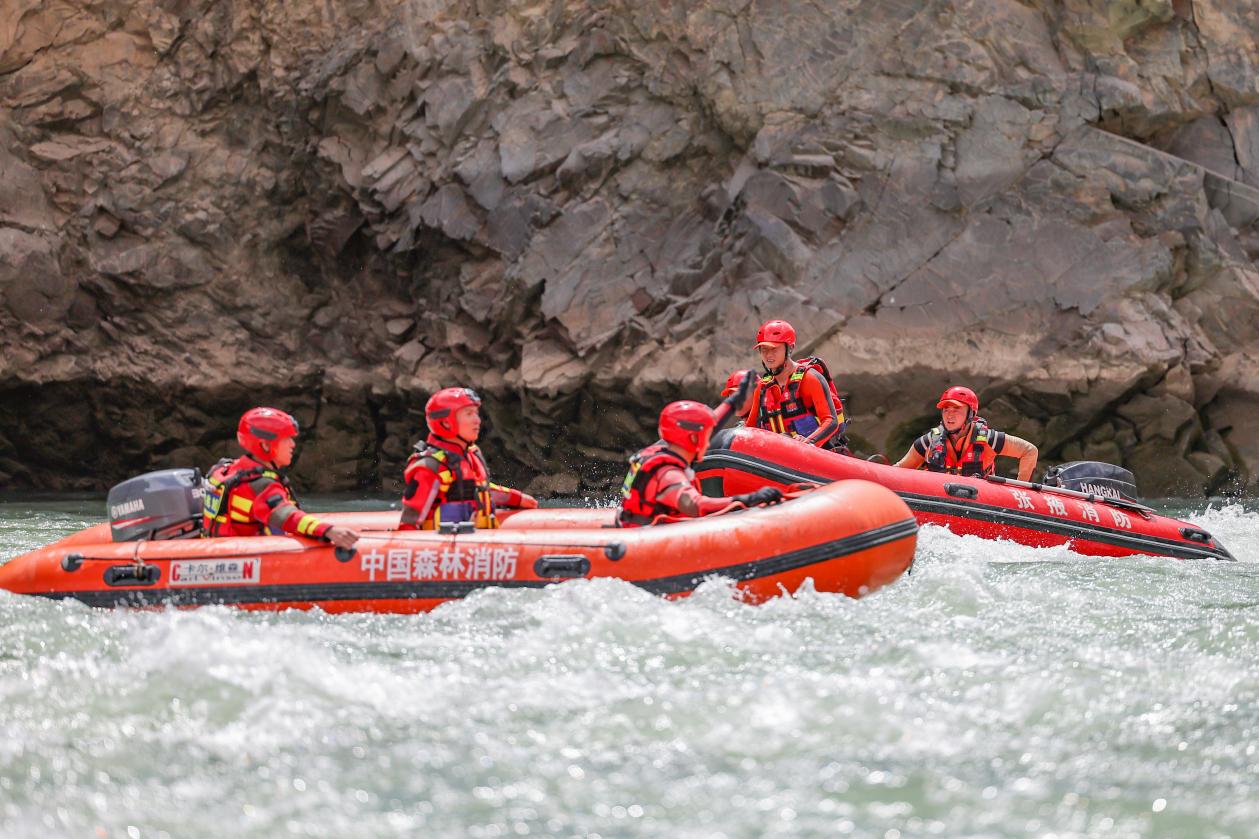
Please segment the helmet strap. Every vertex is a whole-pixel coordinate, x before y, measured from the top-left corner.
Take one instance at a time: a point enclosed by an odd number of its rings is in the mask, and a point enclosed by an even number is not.
[[[434,432],[434,436],[442,440],[453,443],[460,446],[465,449],[471,444],[462,438],[456,430],[452,429],[449,433],[442,433]]]
[[[969,409],[968,410],[968,419],[955,431],[950,431],[946,428],[946,433],[950,440],[964,439],[968,436],[973,425]]]
[[[696,457],[697,451],[675,443],[666,442],[666,448],[675,453],[689,463],[693,463]]]
[[[783,363],[775,368],[769,368],[762,360],[762,366],[768,376],[776,377],[782,373],[786,366],[787,362],[790,358],[789,353],[784,359]]]

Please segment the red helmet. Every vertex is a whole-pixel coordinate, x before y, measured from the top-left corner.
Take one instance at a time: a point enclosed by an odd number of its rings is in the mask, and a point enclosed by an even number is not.
[[[756,337],[756,346],[758,347],[764,344],[782,343],[787,345],[789,349],[794,348],[796,341],[796,333],[794,329],[788,322],[781,320],[770,320],[763,324],[758,331]]]
[[[973,413],[979,413],[979,400],[974,391],[964,386],[952,386],[945,390],[941,396],[936,406],[938,408],[943,408],[947,404],[956,404],[966,407]]]
[[[716,424],[716,417],[713,410],[704,404],[688,400],[672,402],[661,411],[659,422],[659,436],[666,442],[677,446],[696,457],[705,450]]]
[[[743,378],[747,371],[740,370],[733,373],[729,376],[721,393],[721,397],[724,398],[738,391]]]
[[[469,406],[480,406],[481,400],[473,389],[461,387],[451,387],[440,390],[432,395],[425,406],[425,417],[431,432],[440,436],[452,437],[457,433],[453,419],[454,414],[458,409]]]
[[[255,407],[243,414],[238,425],[237,440],[245,451],[256,458],[269,459],[274,455],[273,444],[282,439],[296,437],[300,430],[297,421],[287,413],[270,407]]]

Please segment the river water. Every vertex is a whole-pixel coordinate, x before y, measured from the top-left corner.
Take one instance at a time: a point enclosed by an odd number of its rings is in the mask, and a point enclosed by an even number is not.
[[[1217,504],[1164,508],[1203,525],[1237,556],[1239,563],[1085,558],[1063,549],[1033,549],[923,529],[913,574],[861,601],[810,592],[757,607],[740,604],[724,586],[710,582],[688,601],[667,602],[618,582],[571,582],[543,590],[488,591],[421,616],[329,616],[321,613],[247,614],[220,607],[184,612],[112,612],[0,592],[0,837],[420,836],[787,837],[1259,837],[1259,508]],[[0,502],[0,557],[10,557],[100,519],[99,498]]]

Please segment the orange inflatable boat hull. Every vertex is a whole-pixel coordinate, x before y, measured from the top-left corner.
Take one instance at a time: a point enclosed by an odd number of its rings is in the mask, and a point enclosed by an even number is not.
[[[1077,553],[1095,556],[1155,555],[1184,559],[1234,559],[1229,552],[1201,527],[1161,515],[1138,503],[997,478],[975,478],[882,465],[820,449],[779,434],[758,429],[738,428],[716,434],[707,455],[695,468],[707,495],[724,495],[748,492],[767,485],[784,487],[800,483],[857,479],[875,482],[899,494],[921,523],[941,525],[961,535],[1006,540],[1037,547],[1065,545]]]
[[[0,587],[21,594],[80,601],[98,607],[188,607],[217,604],[260,610],[320,608],[329,612],[421,612],[488,587],[534,588],[577,578],[619,578],[666,597],[686,596],[710,576],[729,579],[753,602],[796,591],[809,579],[818,590],[858,597],[894,581],[911,565],[918,527],[909,509],[894,493],[868,482],[846,481],[826,486],[778,506],[646,528],[612,528],[613,511],[549,509],[516,512],[506,516],[501,529],[454,533],[395,530],[399,513],[331,513],[320,517],[361,532],[356,550],[338,555],[331,546],[299,538],[272,536],[113,543],[108,524],[97,525],[0,565]]]

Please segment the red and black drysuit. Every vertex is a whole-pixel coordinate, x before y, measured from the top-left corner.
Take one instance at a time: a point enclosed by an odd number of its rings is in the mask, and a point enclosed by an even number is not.
[[[734,500],[729,497],[707,497],[701,493],[699,482],[689,464],[661,441],[645,448],[630,458],[630,468],[623,483],[617,523],[621,527],[633,527],[654,524],[659,517],[688,517],[680,505],[680,499],[688,496],[694,501],[700,517],[726,509]]]
[[[248,455],[233,460],[222,460],[210,471],[203,499],[203,535],[210,537],[273,535],[288,534],[322,539],[332,526],[301,510],[286,477],[283,472]]]
[[[412,513],[404,516],[400,529],[435,529],[443,522],[473,521],[477,528],[493,528],[498,526],[495,508],[521,508],[525,497],[523,493],[491,482],[487,465],[478,446],[440,437],[430,433],[424,442],[416,445],[404,471],[404,489],[402,503]]]

